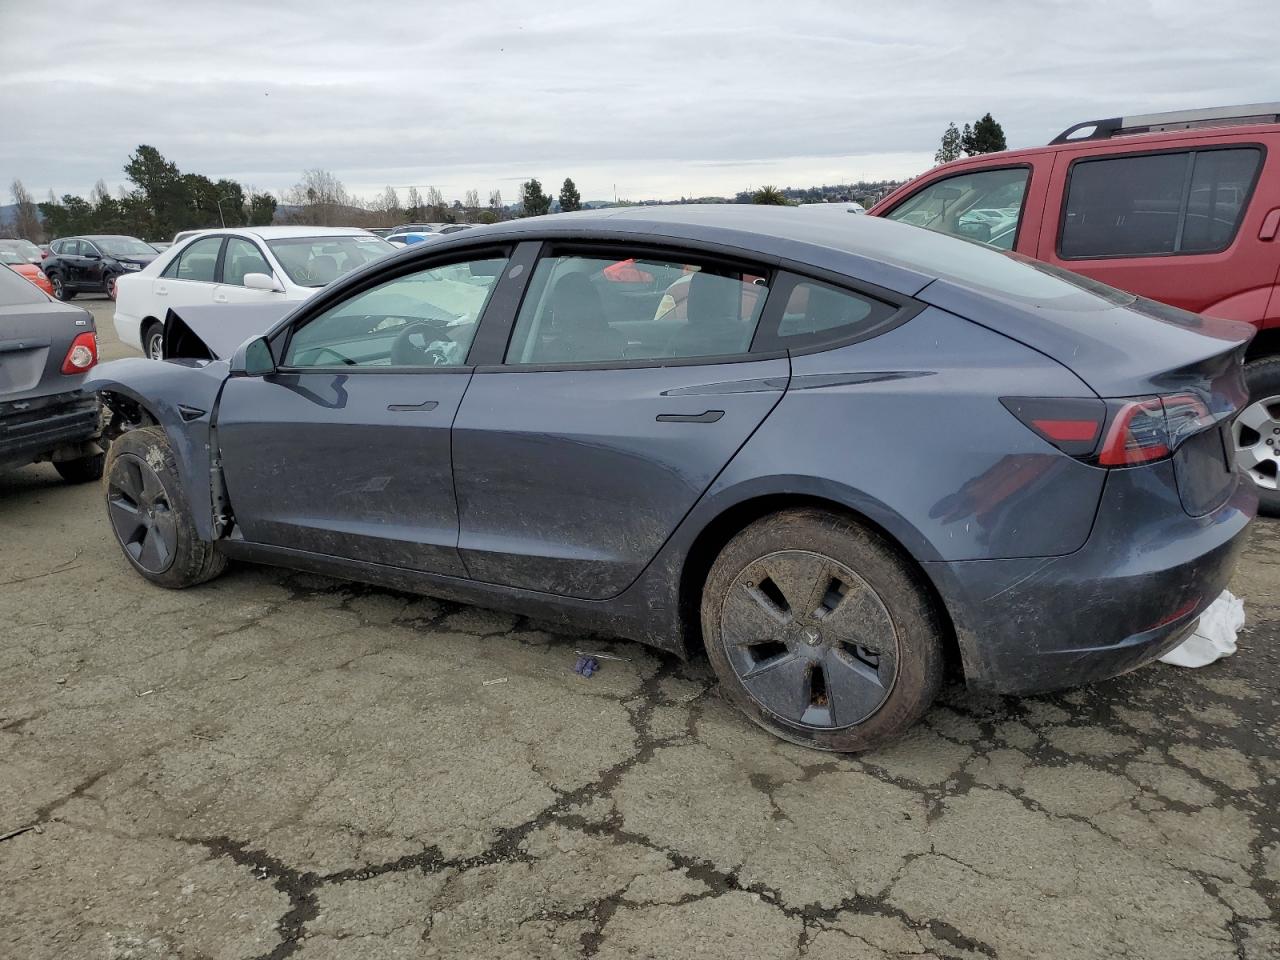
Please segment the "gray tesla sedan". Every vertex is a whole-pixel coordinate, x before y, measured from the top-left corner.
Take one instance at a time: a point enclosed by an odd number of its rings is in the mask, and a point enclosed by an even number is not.
[[[1246,400],[1240,361],[1252,328],[1183,313],[1002,252],[877,218],[818,218],[787,208],[693,206],[607,210],[480,227],[406,250],[351,273],[301,305],[273,302],[169,311],[164,361],[133,359],[103,365],[90,380],[113,411],[106,512],[127,559],[146,580],[187,588],[219,574],[229,558],[276,564],[558,619],[687,655],[704,648],[728,698],[775,735],[821,749],[852,751],[877,745],[911,725],[932,701],[949,662],[973,689],[1021,693],[1103,679],[1144,664],[1182,641],[1227,582],[1257,501],[1230,458],[1229,423]]]

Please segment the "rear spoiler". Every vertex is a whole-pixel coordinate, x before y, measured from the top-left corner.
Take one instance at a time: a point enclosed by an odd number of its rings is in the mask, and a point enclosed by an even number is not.
[[[162,352],[165,359],[188,359],[211,360],[230,358],[237,348],[247,340],[267,333],[299,304],[292,301],[277,301],[260,304],[197,305],[169,308],[164,323]]]

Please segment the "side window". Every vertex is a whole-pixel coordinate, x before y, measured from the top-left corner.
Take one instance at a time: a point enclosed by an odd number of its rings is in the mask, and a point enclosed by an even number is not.
[[[506,265],[506,258],[495,258],[451,264],[398,277],[358,293],[320,313],[292,334],[286,350],[283,367],[422,367],[464,365],[481,314]]]
[[[1096,258],[1208,252],[1225,249],[1233,239],[1247,204],[1262,155],[1256,147],[1192,151],[1076,161],[1071,168],[1058,251],[1063,258]]]
[[[229,237],[224,257],[223,283],[243,286],[245,276],[249,273],[261,273],[271,276],[273,272],[257,245],[251,241],[240,237]]]
[[[187,245],[174,260],[167,265],[162,275],[174,279],[205,282],[215,282],[217,259],[223,238],[219,236],[211,236],[196,240]]]
[[[1013,250],[1021,215],[1023,200],[1031,170],[1023,168],[987,170],[955,175],[925,186],[887,214],[887,218],[923,227],[938,232],[977,241],[1002,250]]]
[[[747,354],[767,293],[764,276],[721,266],[630,255],[605,257],[561,256],[540,260],[516,322],[506,357],[507,364],[558,364]]]
[[[823,283],[796,278],[788,294],[785,282],[778,292],[786,298],[776,329],[762,330],[756,344],[756,350],[797,349],[870,335],[898,313],[898,308],[884,302]]]

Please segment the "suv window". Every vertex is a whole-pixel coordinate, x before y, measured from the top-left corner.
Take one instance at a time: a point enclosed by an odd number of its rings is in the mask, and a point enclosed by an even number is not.
[[[169,278],[192,281],[207,282],[215,282],[217,258],[223,240],[222,236],[210,236],[193,241],[184,248],[174,260],[167,265],[162,275]]]
[[[261,273],[271,276],[273,272],[257,245],[251,241],[240,237],[229,237],[224,257],[223,283],[243,286],[245,276],[249,273]]]
[[[1113,157],[1074,161],[1070,171],[1058,252],[1064,258],[1099,258],[1222,251],[1232,242],[1244,213],[1261,160],[1261,150],[1251,147]]]
[[[497,257],[446,265],[402,276],[357,293],[322,312],[294,332],[289,341],[283,365],[287,367],[416,367],[463,366],[481,314],[508,261]]]
[[[557,364],[745,354],[749,349],[767,293],[763,276],[724,267],[639,256],[596,257],[572,255],[546,258],[539,263],[517,319],[506,357],[507,364]]]
[[[1019,167],[958,174],[929,184],[909,197],[886,215],[888,219],[901,221],[942,233],[977,241],[1004,250],[1013,249],[1022,212],[1023,201],[1030,172],[1029,168]]]

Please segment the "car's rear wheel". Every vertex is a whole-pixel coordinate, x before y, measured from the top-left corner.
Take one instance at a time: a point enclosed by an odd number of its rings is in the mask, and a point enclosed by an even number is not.
[[[97,480],[102,477],[104,469],[105,454],[100,453],[71,460],[55,461],[53,466],[62,478],[69,483],[78,484]]]
[[[1260,513],[1280,517],[1280,356],[1248,363],[1245,370],[1250,396],[1249,404],[1237,417],[1233,426],[1237,464],[1255,483],[1260,499]]]
[[[806,509],[777,513],[751,524],[726,545],[713,565],[703,592],[701,615],[705,647],[727,698],[755,722],[784,739],[818,749],[848,752],[876,747],[905,731],[923,714],[937,694],[943,674],[941,627],[929,597],[911,566],[879,535],[848,519],[822,511]]]
[[[142,336],[142,341],[144,352],[147,358],[159,360],[163,358],[163,328],[160,324],[153,321],[144,328]]]
[[[162,428],[153,426],[129,431],[112,442],[107,455],[106,496],[109,521],[128,562],[145,578],[167,588],[188,587],[214,578],[225,568],[226,560],[209,542],[201,540],[192,521],[192,511],[180,481],[169,442]]]
[[[48,278],[52,286],[55,298],[61,301],[68,301],[73,298],[75,294],[67,286],[61,275],[56,273]]]

